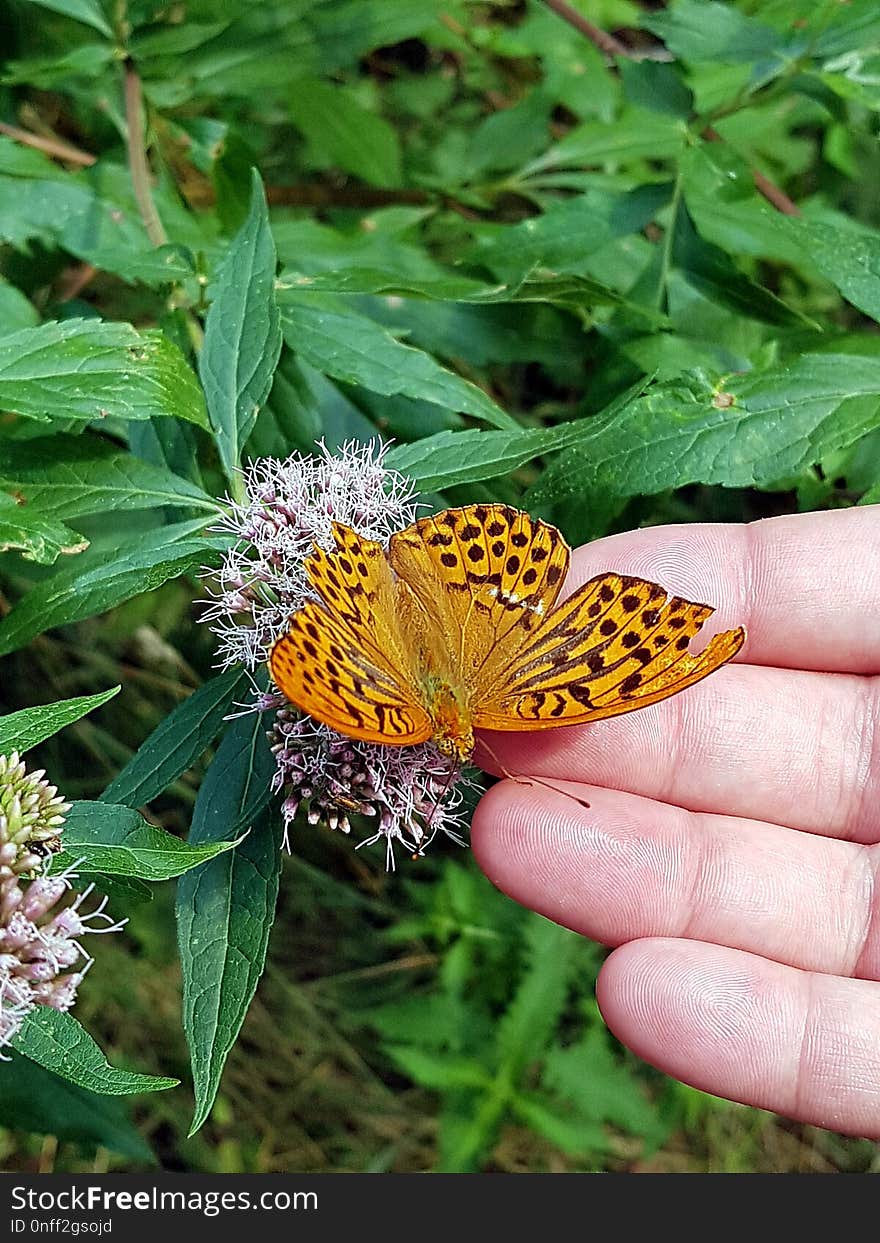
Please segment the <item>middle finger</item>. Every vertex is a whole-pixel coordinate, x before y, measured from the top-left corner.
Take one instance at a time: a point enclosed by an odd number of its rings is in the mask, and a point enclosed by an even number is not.
[[[564,782],[559,789],[503,781],[489,790],[475,810],[471,841],[477,860],[492,882],[521,903],[585,935],[610,945],[647,937],[680,937],[736,947],[803,969],[880,979],[880,902],[874,898],[878,850],[744,818],[699,814],[622,792]]]
[[[490,733],[490,746],[509,773],[571,779],[621,789],[698,811],[762,819],[812,832],[864,842],[880,841],[880,765],[871,766],[872,734],[880,741],[880,681],[847,674],[827,674],[734,664],[661,704],[591,724],[524,734]],[[492,757],[477,750],[477,760],[490,771],[500,772]]]

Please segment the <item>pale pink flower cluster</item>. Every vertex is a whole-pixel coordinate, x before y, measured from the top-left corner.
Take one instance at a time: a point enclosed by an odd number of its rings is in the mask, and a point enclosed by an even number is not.
[[[220,639],[219,654],[225,668],[239,663],[254,671],[266,663],[273,642],[288,630],[290,616],[315,596],[308,584],[303,563],[315,545],[333,549],[331,522],[340,521],[364,536],[385,544],[393,533],[412,523],[417,513],[412,481],[383,464],[387,447],[377,440],[366,444],[348,443],[333,455],[320,443],[314,457],[295,453],[283,461],[269,457],[255,461],[243,471],[244,501],[231,502],[221,528],[237,537],[234,547],[225,554],[205,616]],[[256,692],[250,710],[278,709],[270,738],[276,759],[275,788],[282,793],[286,840],[295,817],[302,810],[307,821],[350,832],[350,815],[357,814],[372,821],[373,831],[359,845],[385,840],[388,864],[393,867],[395,842],[418,855],[440,831],[460,841],[464,778],[430,742],[411,747],[391,747],[350,739],[298,712],[276,691]]]
[[[90,913],[82,914],[80,908],[93,891],[92,885],[68,902],[75,873],[69,872],[55,876],[40,876],[26,883],[19,877],[9,875],[0,881],[0,1050],[12,1041],[26,1018],[39,1004],[63,1011],[70,1009],[76,998],[77,990],[93,960],[79,942],[85,933],[118,931],[126,921],[114,923],[105,912],[106,898]],[[90,927],[88,921],[103,921],[104,927]]]
[[[69,806],[43,778],[42,769],[29,774],[16,752],[0,758],[0,1051],[14,1039],[28,1015],[40,1004],[62,1011],[69,1009],[75,1001],[77,990],[92,960],[79,941],[88,932],[117,930],[123,924],[114,924],[105,913],[106,898],[87,916],[79,909],[95,887],[91,886],[71,900],[73,871],[51,877],[39,874],[49,857],[62,847],[59,838]],[[105,925],[90,928],[89,921]]]

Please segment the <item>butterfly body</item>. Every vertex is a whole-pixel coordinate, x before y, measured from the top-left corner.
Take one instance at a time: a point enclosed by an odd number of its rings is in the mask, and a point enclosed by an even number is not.
[[[291,618],[289,631],[274,644],[269,664],[274,681],[294,705],[347,736],[388,745],[409,745],[433,739],[441,753],[466,760],[473,751],[475,727],[504,730],[544,729],[605,718],[655,703],[695,683],[735,655],[745,638],[742,628],[718,634],[698,656],[688,650],[692,638],[714,610],[671,595],[654,582],[613,573],[599,575],[557,603],[568,568],[570,551],[558,530],[506,505],[471,505],[422,519],[392,537],[388,550],[339,523],[333,525],[335,550],[316,549],[305,565],[316,597]]]
[[[473,712],[465,693],[444,680],[430,674],[425,681],[425,701],[432,725],[432,738],[441,754],[467,760],[474,751],[474,736],[471,724]]]

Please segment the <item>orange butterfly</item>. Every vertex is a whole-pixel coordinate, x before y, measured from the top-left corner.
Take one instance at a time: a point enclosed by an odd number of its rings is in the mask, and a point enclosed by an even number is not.
[[[746,634],[742,628],[720,633],[696,656],[687,649],[713,608],[668,595],[662,587],[642,579],[611,573],[597,575],[557,606],[571,552],[557,528],[505,505],[478,504],[451,509],[419,521],[392,536],[388,549],[334,522],[335,551],[316,548],[305,564],[309,580],[321,603],[308,603],[291,618],[290,630],[272,646],[269,665],[274,682],[290,701],[308,715],[353,738],[389,745],[409,745],[432,739],[443,754],[468,760],[474,748],[474,727],[516,732],[595,721],[659,702],[704,678],[739,652]]]

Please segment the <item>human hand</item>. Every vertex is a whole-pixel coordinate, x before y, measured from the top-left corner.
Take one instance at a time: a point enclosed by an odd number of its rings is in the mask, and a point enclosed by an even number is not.
[[[511,773],[540,776],[560,789],[503,780],[486,793],[475,812],[472,841],[477,860],[495,885],[544,916],[616,948],[601,968],[596,999],[613,1033],[648,1063],[703,1090],[841,1132],[880,1139],[880,676],[880,505],[856,509],[782,517],[745,525],[668,526],[635,531],[597,541],[574,554],[569,591],[599,571],[612,570],[646,577],[683,596],[717,606],[707,631],[745,624],[747,641],[735,662],[664,703],[595,724],[539,733],[486,735],[497,758]]]

